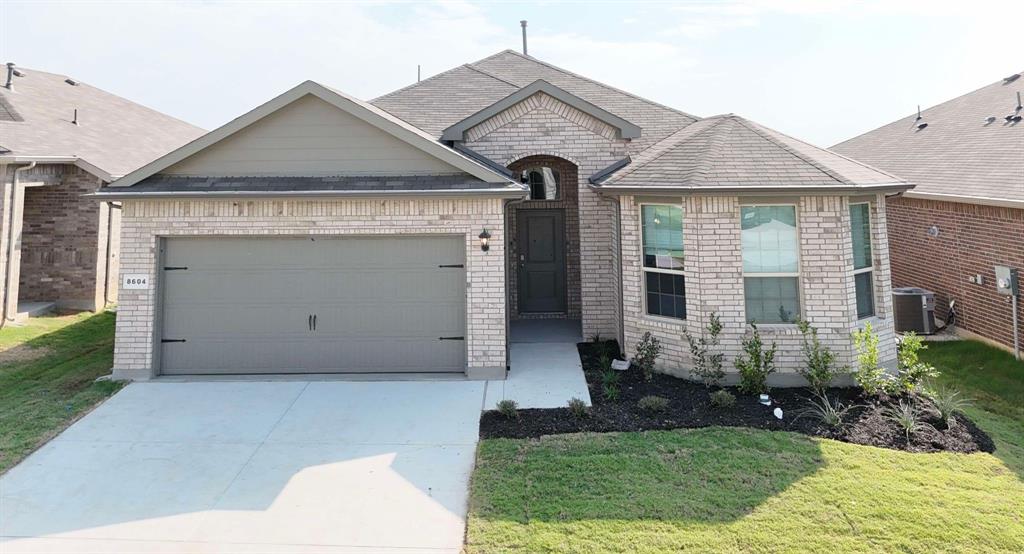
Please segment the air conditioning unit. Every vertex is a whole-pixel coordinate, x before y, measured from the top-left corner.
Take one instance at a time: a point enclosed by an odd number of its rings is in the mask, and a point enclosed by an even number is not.
[[[935,302],[935,296],[933,292],[915,287],[902,287],[892,289],[896,331],[900,333],[909,332],[914,332],[918,334],[932,334],[937,330],[934,316]]]

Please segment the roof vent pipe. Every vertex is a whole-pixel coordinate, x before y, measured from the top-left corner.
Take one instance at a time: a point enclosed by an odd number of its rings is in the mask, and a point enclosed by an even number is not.
[[[15,62],[7,62],[7,77],[5,86],[8,90],[13,91],[13,79],[15,72]]]
[[[72,123],[77,126],[79,125],[78,116],[78,110],[76,107],[74,110],[73,120]]]
[[[522,50],[524,55],[528,55],[527,48],[527,20],[521,20],[520,22],[522,29]]]

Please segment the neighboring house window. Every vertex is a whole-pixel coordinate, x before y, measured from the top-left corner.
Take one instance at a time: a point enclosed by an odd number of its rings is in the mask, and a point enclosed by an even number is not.
[[[686,319],[682,211],[681,206],[657,204],[641,204],[642,249],[646,313],[651,315],[681,319]]]
[[[857,318],[863,319],[874,315],[873,264],[871,243],[870,205],[866,203],[850,204],[851,229],[853,252],[853,269],[856,293]]]
[[[522,176],[522,181],[528,185],[530,189],[530,200],[558,200],[560,191],[560,180],[559,173],[555,170],[548,167],[541,166],[539,167],[532,167],[523,171]]]
[[[796,212],[796,207],[792,205],[741,206],[741,235],[746,315],[747,322],[766,323],[793,323],[800,316],[799,290],[799,249]]]

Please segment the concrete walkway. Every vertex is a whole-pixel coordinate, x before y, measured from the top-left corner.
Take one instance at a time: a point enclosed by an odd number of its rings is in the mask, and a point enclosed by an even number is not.
[[[571,398],[580,398],[590,405],[591,401],[582,368],[576,344],[582,340],[578,321],[566,320],[514,320],[511,327],[510,368],[507,380],[488,382],[485,406],[492,410],[500,400],[509,399],[516,401],[520,408],[550,408],[565,407]]]
[[[22,552],[290,552],[403,552],[459,552],[463,542],[469,479],[473,467],[484,382],[258,382],[138,383],[129,386],[0,478],[0,552],[11,554]]]

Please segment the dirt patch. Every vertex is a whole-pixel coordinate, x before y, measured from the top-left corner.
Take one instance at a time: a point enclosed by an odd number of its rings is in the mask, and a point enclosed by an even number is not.
[[[947,429],[929,399],[915,395],[906,397],[920,409],[921,428],[908,438],[885,413],[899,398],[884,399],[865,397],[859,388],[833,388],[828,391],[829,398],[855,407],[847,412],[841,425],[835,428],[826,426],[810,416],[796,417],[809,406],[814,394],[807,388],[785,388],[771,390],[771,406],[761,405],[756,397],[743,394],[733,387],[725,387],[736,399],[735,405],[723,408],[714,406],[710,400],[710,391],[701,384],[662,374],[656,374],[651,381],[644,381],[639,371],[633,369],[620,373],[619,398],[615,400],[603,399],[599,363],[602,352],[618,353],[618,345],[612,341],[605,343],[580,343],[579,349],[593,404],[586,417],[576,417],[568,408],[519,410],[517,419],[509,419],[495,411],[485,412],[481,418],[481,438],[529,438],[561,433],[660,430],[714,426],[736,426],[778,431],[791,431],[853,443],[914,452],[994,452],[992,439],[961,413]],[[641,409],[638,404],[641,398],[652,395],[667,398],[668,404],[664,411],[652,412]],[[775,408],[782,408],[784,418],[780,421],[772,414]]]
[[[32,347],[22,344],[0,351],[0,366],[3,366],[14,363],[21,363],[39,359],[53,353],[52,349],[48,347]]]

